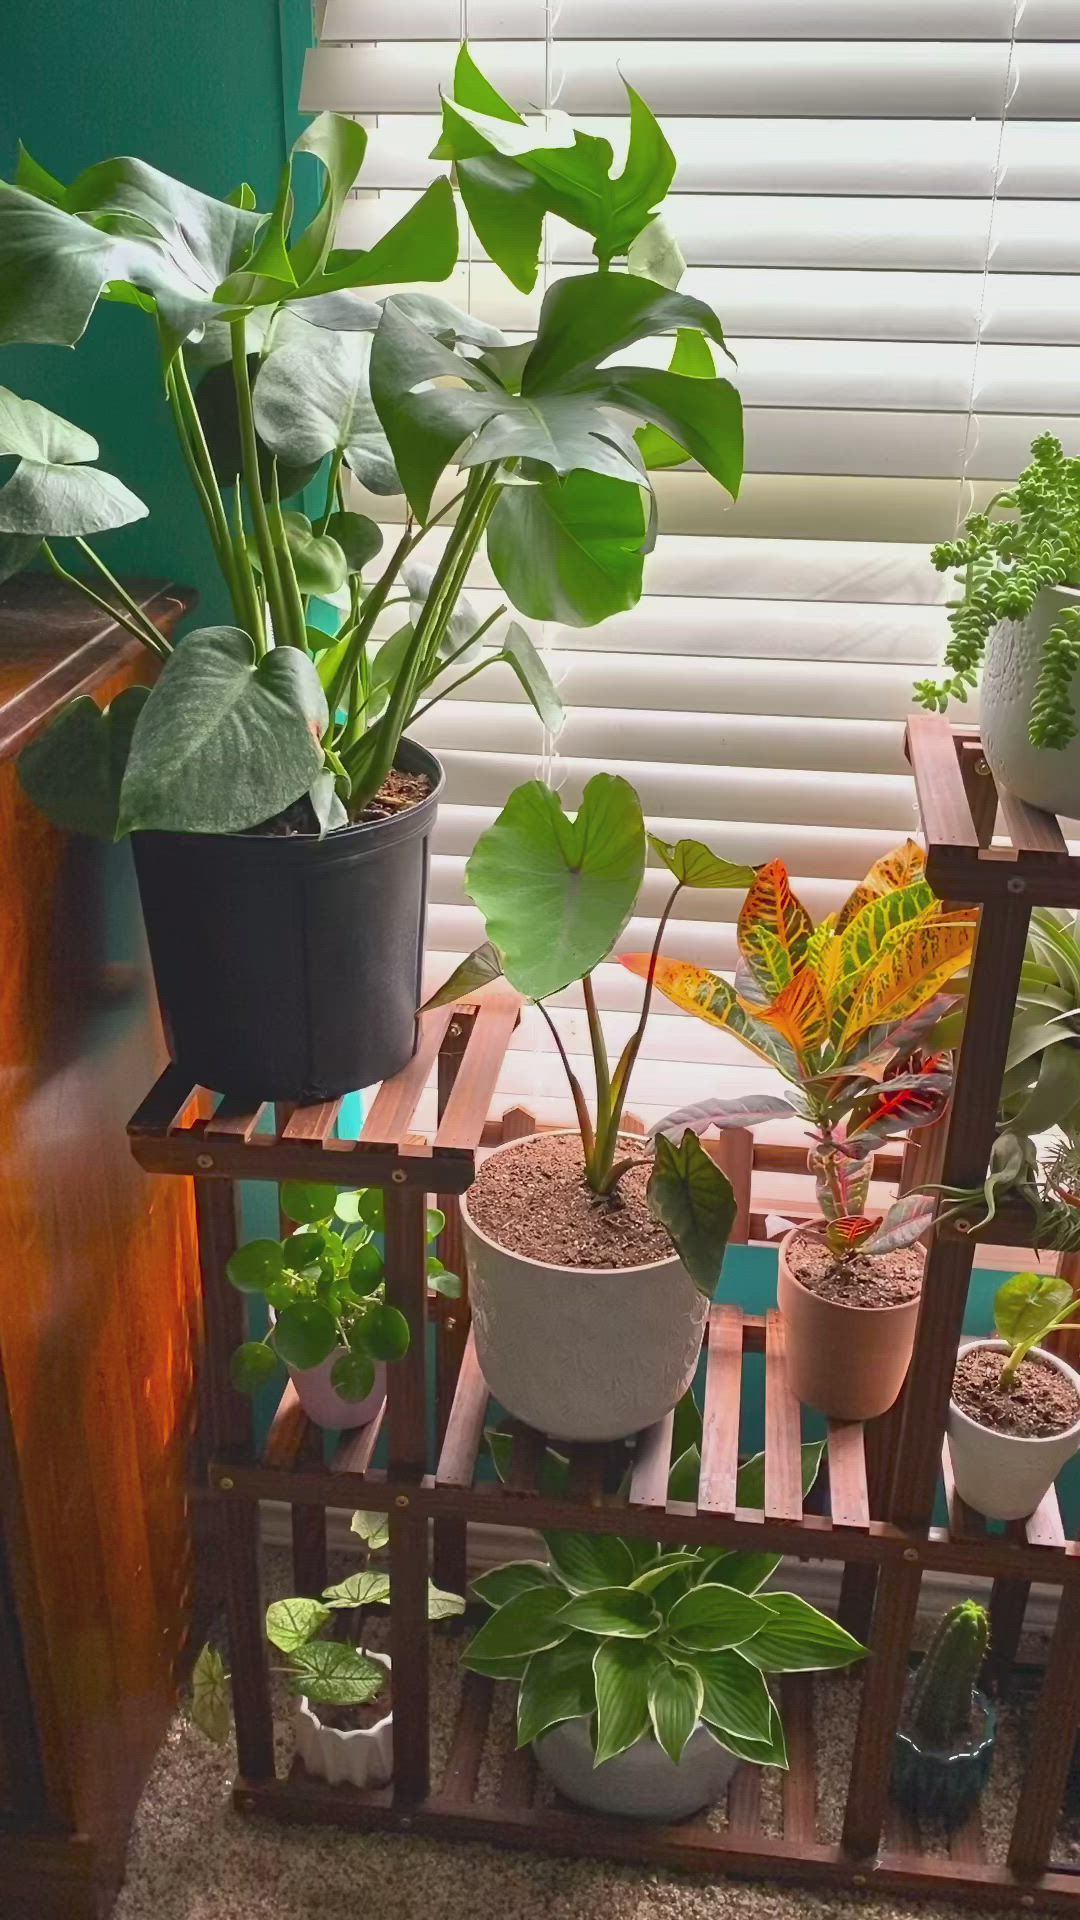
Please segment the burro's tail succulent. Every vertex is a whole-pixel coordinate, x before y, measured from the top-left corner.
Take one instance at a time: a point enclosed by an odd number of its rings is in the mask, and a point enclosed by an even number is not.
[[[964,1738],[971,1728],[973,1694],[991,1637],[987,1610],[975,1600],[967,1600],[953,1607],[939,1622],[913,1684],[910,1717],[912,1730],[923,1746],[948,1751]]]

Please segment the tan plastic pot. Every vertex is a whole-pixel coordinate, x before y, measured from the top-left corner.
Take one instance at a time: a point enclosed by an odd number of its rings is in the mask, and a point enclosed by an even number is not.
[[[553,1266],[504,1249],[474,1224],[464,1195],[461,1210],[478,1360],[491,1393],[510,1414],[552,1438],[575,1441],[604,1441],[626,1437],[663,1419],[694,1378],[709,1304],[675,1256],[640,1267],[601,1270]],[[520,1146],[516,1141],[494,1149],[498,1154]]]
[[[894,1306],[869,1309],[822,1300],[801,1284],[789,1267],[788,1250],[800,1227],[786,1235],[779,1246],[778,1302],[784,1323],[788,1378],[797,1399],[832,1419],[864,1421],[886,1412],[899,1396],[912,1355],[920,1298]]]

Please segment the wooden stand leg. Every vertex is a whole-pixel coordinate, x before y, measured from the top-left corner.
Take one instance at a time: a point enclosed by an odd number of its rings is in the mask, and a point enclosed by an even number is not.
[[[878,1569],[874,1563],[849,1561],[845,1566],[842,1577],[837,1616],[839,1623],[861,1641],[867,1641],[871,1628],[878,1582]],[[881,1417],[868,1423],[864,1435],[870,1515],[875,1518],[881,1515],[887,1497],[892,1453],[900,1427],[899,1403]]]
[[[437,1203],[447,1222],[439,1243],[439,1255],[446,1267],[461,1277],[463,1294],[452,1310],[440,1313],[436,1326],[435,1349],[437,1440],[441,1446],[451,1410],[469,1330],[468,1285],[458,1195],[438,1195]],[[457,1519],[442,1519],[434,1522],[434,1579],[446,1591],[465,1594],[467,1583],[467,1522]],[[457,1010],[445,1034],[438,1061],[437,1074],[438,1115],[441,1119],[459,1071],[477,1014],[474,1008]]]
[[[427,1616],[428,1535],[426,1518],[412,1515],[408,1493],[401,1492],[390,1512],[391,1646],[394,1702],[394,1798],[411,1802],[426,1797],[429,1785],[429,1632]],[[426,1195],[419,1188],[394,1185],[385,1189],[387,1299],[403,1313],[411,1326],[408,1353],[388,1369],[389,1446],[391,1471],[397,1479],[420,1480],[426,1463],[427,1363]]]
[[[1080,1589],[1074,1584],[1063,1589],[1037,1709],[1033,1733],[1018,1801],[1008,1863],[1014,1873],[1026,1877],[1038,1875],[1045,1869],[1060,1812],[1080,1714],[1080,1664],[1076,1651],[1080,1638]]]
[[[842,1839],[843,1851],[858,1860],[876,1852],[884,1823],[895,1732],[907,1677],[907,1658],[920,1590],[920,1568],[902,1563],[882,1569],[870,1643],[870,1657],[866,1665]]]
[[[983,1682],[997,1692],[1008,1678],[1016,1658],[1030,1591],[1030,1582],[998,1577],[993,1584],[990,1606],[990,1646],[983,1673]],[[1012,1523],[1009,1530],[1021,1543],[1025,1538],[1024,1522]]]
[[[258,1501],[232,1494],[224,1477],[221,1486],[222,1537],[233,1704],[240,1773],[247,1782],[261,1782],[274,1776],[273,1728],[260,1582]],[[225,1279],[225,1267],[237,1244],[236,1191],[232,1181],[196,1180],[196,1215],[205,1304],[207,1403],[211,1445],[218,1455],[231,1450],[250,1455],[252,1448],[252,1408],[232,1387],[228,1375],[229,1357],[245,1336],[243,1300]]]
[[[328,1585],[326,1510],[322,1505],[308,1506],[294,1505],[291,1510],[291,1532],[294,1588],[297,1594],[318,1597]],[[321,1466],[323,1461],[323,1437],[321,1429],[309,1425],[298,1453],[297,1464],[301,1468],[306,1465]]]

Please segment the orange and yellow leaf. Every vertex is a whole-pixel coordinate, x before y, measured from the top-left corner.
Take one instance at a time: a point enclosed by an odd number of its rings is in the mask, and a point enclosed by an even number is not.
[[[870,901],[894,890],[906,888],[924,877],[925,855],[919,844],[910,838],[873,864],[863,880],[853,891],[839,913],[836,931],[841,934]]]
[[[810,916],[792,891],[784,861],[775,860],[761,867],[744,901],[738,920],[738,943],[741,952],[758,979],[772,997],[787,987],[803,962],[813,929]]]
[[[758,1019],[772,1027],[786,1039],[801,1061],[809,1053],[820,1049],[828,1039],[829,1029],[828,1009],[816,973],[805,967],[783,990],[768,1007],[759,1010]]]
[[[765,1010],[745,1006],[729,983],[723,977],[690,963],[661,957],[656,966],[655,985],[675,1005],[713,1025],[725,1028],[791,1080],[799,1079],[798,1062],[785,1038],[764,1022]],[[650,956],[647,952],[620,955],[620,963],[629,971],[643,978],[648,976]]]
[[[935,996],[949,979],[969,963],[975,935],[974,916],[951,914],[947,920],[938,919],[904,930],[876,964],[868,968],[848,1010],[837,1050],[846,1049],[868,1028],[905,1019]]]

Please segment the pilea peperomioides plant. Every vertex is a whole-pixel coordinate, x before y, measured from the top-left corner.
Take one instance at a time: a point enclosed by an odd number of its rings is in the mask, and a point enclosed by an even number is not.
[[[925,1232],[933,1213],[933,1201],[920,1193],[899,1200],[882,1219],[870,1220],[865,1210],[875,1151],[889,1138],[935,1121],[944,1112],[952,1082],[947,1054],[923,1054],[922,1042],[956,1000],[942,991],[971,958],[975,915],[944,908],[924,878],[924,855],[910,840],[875,864],[841,909],[815,926],[792,890],[783,861],[760,867],[738,917],[739,962],[734,982],[688,963],[641,954],[623,956],[622,965],[649,978],[678,1006],[730,1032],[791,1083],[788,1094],[708,1101],[679,1109],[659,1123],[658,1135],[749,1127],[792,1115],[807,1121],[812,1142],[808,1161],[831,1246],[838,1257],[857,1249],[872,1255],[911,1245]]]

